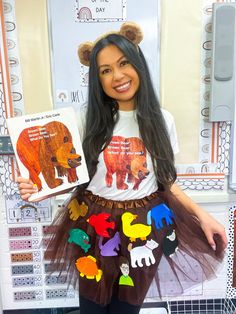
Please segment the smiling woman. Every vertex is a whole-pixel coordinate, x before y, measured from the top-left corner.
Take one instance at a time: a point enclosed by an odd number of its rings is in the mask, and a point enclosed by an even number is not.
[[[114,45],[109,45],[99,52],[97,57],[97,61],[99,72],[100,81],[103,89],[106,94],[117,101],[119,108],[119,110],[128,111],[135,109],[135,96],[137,91],[139,87],[139,77],[134,67],[130,63],[121,51]]]
[[[196,284],[212,277],[223,257],[227,241],[224,229],[218,222],[184,194],[175,184],[176,176],[174,156],[178,149],[174,121],[172,115],[161,108],[155,93],[145,58],[139,46],[140,41],[136,42],[138,25],[126,22],[121,27],[127,31],[106,34],[91,44],[91,51],[82,53],[89,65],[89,91],[84,130],[83,147],[90,178],[90,182],[77,188],[58,213],[53,223],[52,236],[44,256],[50,259],[56,270],[60,272],[67,268],[67,279],[76,287],[79,282],[80,306],[81,313],[138,314],[152,281],[155,287],[155,297],[177,295]],[[30,192],[31,182],[21,177],[18,182],[23,197]],[[71,220],[71,213],[80,212],[82,206],[87,208],[85,215],[75,220]],[[120,259],[125,261],[126,271],[120,269]],[[79,238],[68,239],[68,234],[77,234]]]
[[[161,109],[155,94],[146,62],[140,48],[127,37],[118,33],[104,35],[92,45],[92,50],[82,56],[88,56],[89,74],[89,96],[84,134],[83,147],[91,180],[88,185],[79,188],[72,197],[72,203],[76,199],[78,204],[85,203],[88,208],[87,216],[76,222],[71,222],[66,210],[59,212],[54,222],[58,228],[49,245],[47,252],[56,265],[65,255],[69,265],[69,279],[79,280],[80,305],[83,314],[91,308],[90,313],[123,313],[137,314],[154,277],[155,292],[158,296],[179,294],[183,290],[182,279],[188,288],[202,281],[202,276],[211,277],[222,258],[227,241],[223,227],[196,204],[191,201],[174,183],[176,176],[173,153],[177,151],[174,123],[171,115]],[[86,255],[79,247],[67,242],[67,232],[76,228],[84,231],[89,237],[89,249]],[[124,261],[129,267],[125,273],[121,273],[119,259]],[[72,208],[69,200],[68,209]],[[194,236],[195,242],[190,241]],[[164,277],[165,283],[161,284]]]

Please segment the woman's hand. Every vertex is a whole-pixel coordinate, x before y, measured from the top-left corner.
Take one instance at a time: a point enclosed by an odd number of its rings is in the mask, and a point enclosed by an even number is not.
[[[20,194],[22,199],[26,201],[28,201],[28,198],[34,193],[38,192],[38,188],[37,187],[30,179],[24,178],[19,176],[17,179],[17,181],[19,189]]]
[[[225,230],[223,226],[209,214],[206,212],[201,212],[201,213],[198,217],[202,229],[211,247],[215,250],[217,245],[215,237],[217,236],[220,240],[220,245],[222,250],[226,249],[228,242]]]
[[[171,188],[172,192],[175,196],[183,205],[189,212],[191,214],[197,217],[200,223],[202,229],[211,247],[215,250],[217,249],[216,241],[217,237],[220,241],[217,241],[218,244],[220,244],[220,250],[224,250],[227,246],[227,242],[228,243],[224,227],[216,220],[202,208],[187,196],[177,185],[178,184],[173,184]]]
[[[37,185],[33,183],[30,179],[24,178],[20,176],[19,176],[16,181],[18,184],[19,190],[22,200],[27,201],[32,194],[38,192],[38,190]],[[72,190],[75,188],[71,188],[55,193],[39,198],[33,201],[36,202],[41,201],[47,199],[47,198],[56,196],[72,192]]]

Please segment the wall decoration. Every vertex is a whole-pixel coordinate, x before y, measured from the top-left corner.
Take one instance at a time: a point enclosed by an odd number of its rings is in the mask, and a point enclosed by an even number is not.
[[[231,204],[230,208],[229,209],[229,224],[228,253],[228,260],[227,279],[227,290],[226,297],[231,298],[236,298],[236,204]]]
[[[77,0],[76,3],[76,19],[80,22],[93,22],[98,21],[96,22],[111,21],[122,21],[125,19],[126,15],[126,0]]]
[[[199,191],[204,190],[224,190],[225,177],[228,173],[229,169],[229,153],[230,131],[230,122],[217,122],[213,123],[209,121],[210,90],[211,58],[212,32],[212,6],[215,1],[213,0],[204,0],[202,10],[202,36],[201,59],[200,95],[200,108],[199,151],[199,164],[177,164],[178,179],[178,183],[183,190],[195,190]],[[217,1],[220,2],[227,2],[225,1]]]
[[[51,203],[50,199],[45,200],[40,202],[36,202],[32,203],[24,201],[21,198],[18,194],[15,194],[14,196],[5,200],[6,209],[6,216],[7,222],[8,224],[12,224],[33,223],[38,222],[42,223],[47,222],[51,222],[52,218]]]
[[[8,135],[6,123],[6,118],[16,116],[20,116],[24,110],[22,90],[21,70],[20,67],[17,37],[17,30],[15,17],[14,0],[9,0],[5,1],[0,1],[1,10],[0,23],[0,67],[0,99],[1,103],[0,110],[0,135]],[[1,156],[0,161],[0,180],[3,185],[3,192],[5,196],[14,195],[18,189],[14,181],[16,170],[16,164],[14,158],[7,156]]]
[[[79,61],[77,54],[78,47],[82,42],[93,41],[102,34],[112,30],[116,31],[120,29],[121,24],[125,21],[134,21],[140,24],[144,35],[144,39],[140,45],[146,57],[154,79],[157,92],[159,91],[159,15],[159,1],[150,0],[148,7],[144,2],[140,2],[138,7],[135,0],[126,1],[122,0],[117,1],[111,0],[95,0],[91,1],[71,0],[66,1],[60,0],[48,0],[48,6],[49,24],[50,30],[52,74],[53,84],[54,104],[56,108],[72,104],[77,111],[80,107],[86,104],[87,99],[88,77],[88,67],[82,65]],[[98,8],[104,8],[104,12]],[[92,13],[98,9],[99,12]],[[82,9],[83,13],[79,13]],[[63,23],[59,22],[63,19]],[[143,13],[145,10],[145,17]]]

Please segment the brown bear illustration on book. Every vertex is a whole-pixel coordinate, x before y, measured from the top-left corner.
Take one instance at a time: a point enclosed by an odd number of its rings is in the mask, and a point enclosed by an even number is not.
[[[41,173],[49,188],[55,188],[63,183],[62,177],[67,177],[68,183],[75,182],[78,180],[76,169],[81,163],[81,156],[77,154],[73,144],[71,134],[66,126],[62,122],[54,121],[41,126],[35,126],[24,129],[20,134],[18,138],[16,147],[17,149],[17,153],[21,161],[29,172],[29,176],[33,183],[37,185],[39,192],[42,188],[42,183],[39,177],[40,173]]]

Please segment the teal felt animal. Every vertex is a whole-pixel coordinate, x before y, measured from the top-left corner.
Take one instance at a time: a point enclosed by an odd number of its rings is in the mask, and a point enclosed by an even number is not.
[[[69,232],[69,237],[68,242],[71,243],[73,242],[74,243],[81,247],[84,251],[86,254],[91,246],[91,244],[89,244],[89,240],[90,240],[88,235],[87,234],[87,233],[80,229],[71,229]]]

